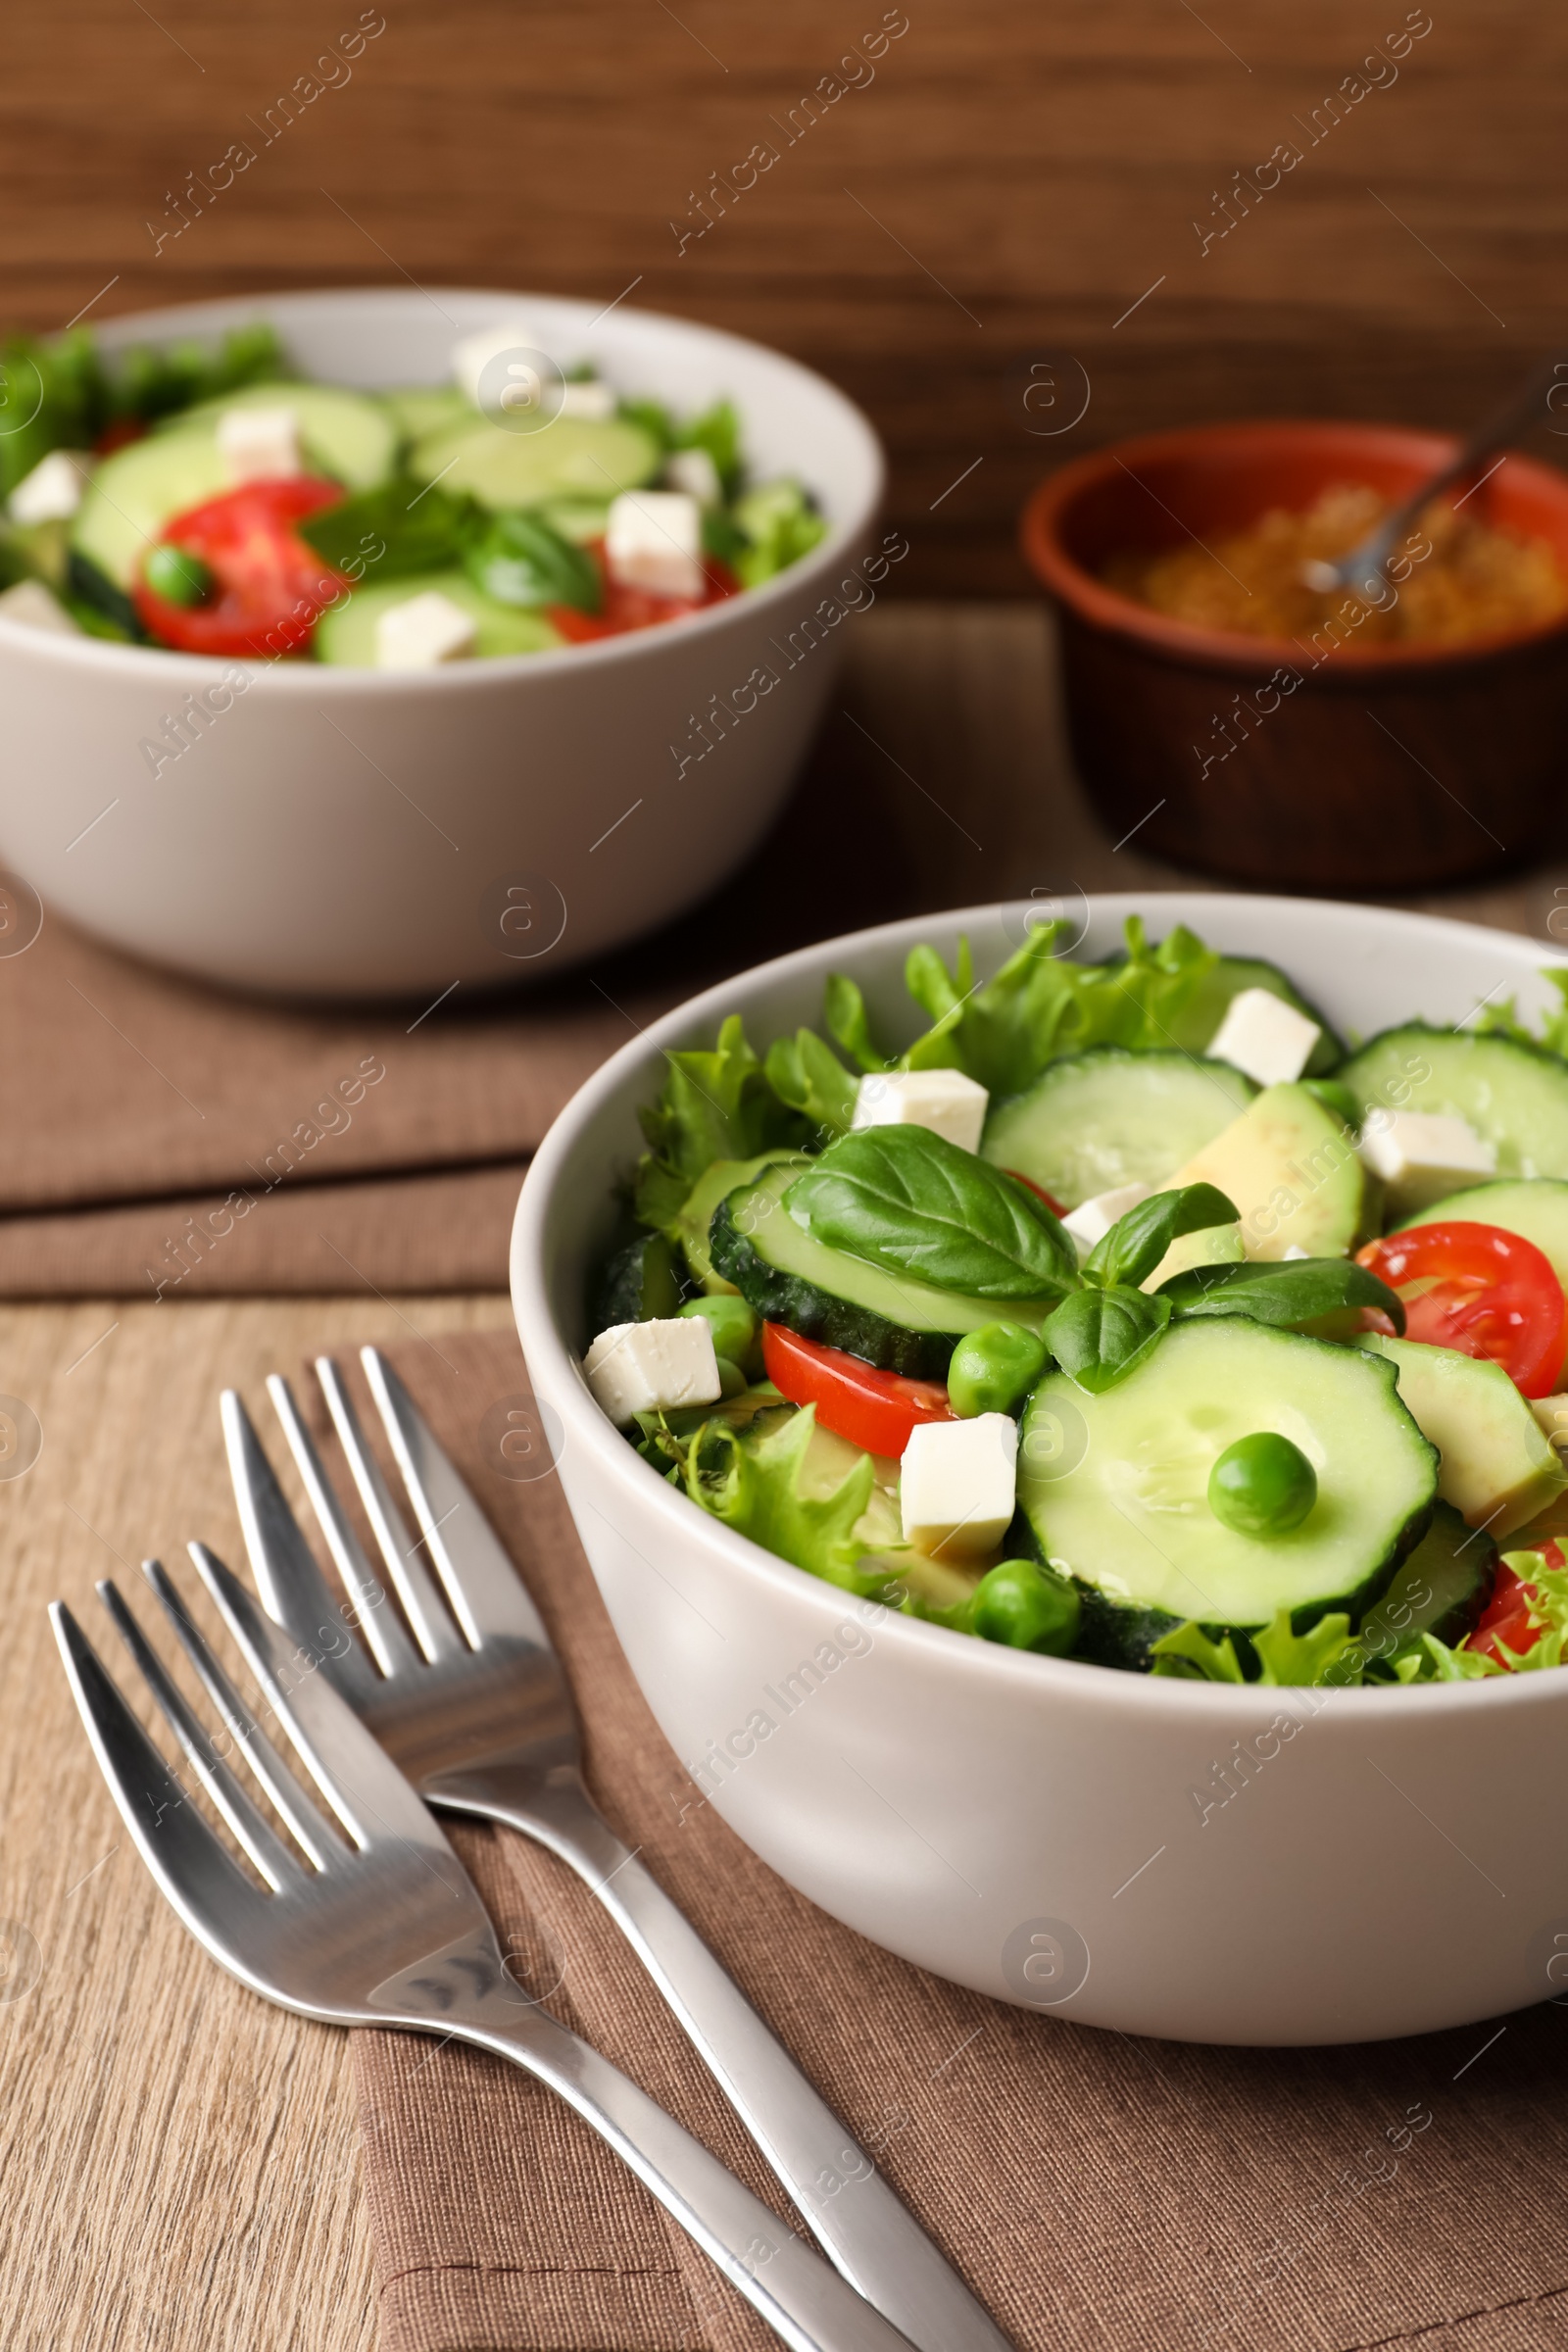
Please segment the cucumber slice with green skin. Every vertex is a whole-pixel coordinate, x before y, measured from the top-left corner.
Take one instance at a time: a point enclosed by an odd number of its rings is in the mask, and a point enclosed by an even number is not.
[[[100,462],[71,527],[71,548],[125,597],[139,578],[144,557],[170,518],[233,487],[229,472],[211,432],[168,431],[134,442]]]
[[[706,1293],[735,1293],[736,1286],[714,1272],[709,1247],[710,1226],[719,1205],[731,1193],[754,1184],[766,1167],[787,1164],[794,1174],[811,1163],[806,1154],[775,1149],[747,1160],[722,1160],[714,1162],[698,1181],[678,1214],[679,1238],[690,1272]]]
[[[662,1233],[639,1237],[612,1253],[602,1269],[590,1304],[590,1341],[603,1331],[620,1324],[674,1316],[685,1293],[675,1248]]]
[[[1245,1254],[1250,1260],[1280,1260],[1295,1247],[1309,1256],[1346,1255],[1368,1231],[1374,1194],[1351,1135],[1306,1083],[1295,1082],[1264,1089],[1234,1123],[1170,1177],[1172,1187],[1206,1182],[1222,1190],[1238,1208]]]
[[[1298,1634],[1334,1610],[1354,1621],[1379,1598],[1400,1561],[1426,1532],[1436,1495],[1438,1457],[1400,1398],[1391,1371],[1361,1352],[1237,1318],[1172,1328],[1134,1373],[1094,1396],[1057,1372],[1041,1383],[1023,1418],[1019,1457],[1019,1500],[1045,1558],[1083,1587],[1086,1604],[1075,1655],[1147,1671],[1151,1643],[1183,1620],[1196,1619],[1212,1639],[1257,1631],[1285,1608]],[[1207,1506],[1207,1480],[1215,1460],[1234,1441],[1260,1430],[1276,1431],[1299,1446],[1318,1474],[1318,1499],[1298,1529],[1267,1540],[1226,1529]]]
[[[1355,1094],[1364,1116],[1377,1107],[1458,1115],[1495,1148],[1499,1178],[1568,1178],[1568,1062],[1544,1047],[1499,1035],[1457,1033],[1413,1022],[1375,1037],[1335,1075]]]
[[[781,1197],[799,1175],[799,1162],[785,1160],[722,1200],[710,1225],[711,1266],[766,1320],[782,1323],[806,1338],[847,1351],[875,1366],[917,1378],[942,1379],[958,1338],[998,1319],[997,1302],[969,1298],[884,1271],[809,1238],[781,1205]],[[1037,1304],[1008,1301],[1006,1318],[1038,1328],[1056,1301],[1043,1300]]]
[[[1103,1192],[1138,1181],[1158,1189],[1192,1155],[1230,1125],[1258,1092],[1250,1080],[1229,1065],[1191,1054],[1105,1046],[1056,1059],[1027,1090],[993,1106],[980,1147],[983,1158],[1030,1179],[1070,1209]]]
[[[215,442],[220,418],[232,409],[287,409],[294,414],[307,470],[321,468],[352,491],[369,490],[388,480],[394,471],[401,433],[391,412],[379,398],[331,385],[287,382],[254,385],[176,415],[153,439],[200,436]],[[234,486],[225,469],[224,489]]]
[[[503,606],[484,596],[462,571],[424,574],[362,587],[322,613],[313,640],[316,659],[334,665],[377,667],[376,624],[383,612],[419,594],[435,591],[472,614],[477,624],[476,658],[537,653],[558,647],[564,641],[546,617],[534,610]]]
[[[477,413],[466,394],[455,386],[394,388],[379,395],[400,433],[408,440],[418,440],[463,423],[475,421]]]
[[[1568,1181],[1542,1177],[1497,1181],[1457,1192],[1402,1219],[1396,1231],[1428,1224],[1461,1221],[1494,1225],[1533,1243],[1548,1259],[1564,1288],[1568,1291]]]
[[[622,491],[647,485],[662,470],[662,454],[651,433],[624,419],[594,420],[562,416],[532,432],[513,433],[480,418],[423,437],[411,452],[411,470],[423,482],[441,476],[443,487],[454,495],[467,492],[490,510],[499,511],[562,499],[607,502]]]
[[[1423,1634],[1430,1633],[1446,1643],[1457,1643],[1476,1624],[1491,1594],[1497,1563],[1496,1547],[1488,1533],[1471,1530],[1458,1512],[1440,1498],[1427,1534],[1401,1563],[1381,1598],[1362,1619],[1356,1633],[1368,1662],[1387,1661],[1417,1646]]]

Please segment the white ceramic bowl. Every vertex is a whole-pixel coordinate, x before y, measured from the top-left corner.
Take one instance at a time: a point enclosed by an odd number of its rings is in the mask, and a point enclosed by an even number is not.
[[[819,1016],[823,975],[843,969],[864,987],[880,1031],[906,1042],[915,1031],[899,976],[909,945],[928,938],[947,954],[966,932],[984,975],[1023,937],[1026,906],[913,920],[809,948],[694,1000],[616,1054],[572,1100],[543,1144],[522,1190],[513,1240],[513,1300],[533,1382],[583,1544],[639,1685],[680,1760],[700,1770],[700,1788],[672,1785],[671,1805],[711,1800],[749,1845],[813,1901],[865,1936],[940,1975],[1014,2002],[1131,2034],[1246,2044],[1353,2041],[1413,2034],[1495,2015],[1568,1986],[1568,1816],[1560,1793],[1568,1735],[1568,1671],[1412,1690],[1267,1690],[1156,1680],[1011,1651],[857,1602],[727,1530],[664,1483],[598,1412],[578,1369],[584,1278],[611,1219],[609,1182],[637,1152],[636,1107],[657,1093],[664,1050],[708,1042],[723,1013],[740,1010],[755,1044]],[[1277,959],[1339,1025],[1367,1034],[1407,1015],[1456,1021],[1500,988],[1532,1007],[1546,998],[1533,942],[1456,923],[1325,903],[1181,893],[1087,901],[1083,956],[1109,953],[1126,912],[1147,911],[1157,934],[1183,919],[1215,947]]]
[[[685,415],[733,395],[757,474],[795,473],[813,491],[832,526],[822,545],[776,581],[681,623],[555,654],[475,662],[403,677],[296,662],[235,663],[49,634],[0,620],[0,855],[60,913],[130,952],[229,983],[286,993],[432,995],[455,982],[504,982],[548,973],[647,931],[704,896],[756,844],[776,812],[819,718],[843,646],[843,613],[878,592],[865,566],[884,477],[879,444],[861,413],[820,377],[759,345],[671,318],[518,293],[380,288],[211,302],[119,318],[100,331],[106,347],[215,334],[245,319],[270,318],[307,374],[363,388],[442,381],[458,335],[523,315],[566,364],[592,355],[617,388],[665,400]],[[168,719],[231,666],[245,673],[245,690],[182,757],[158,768],[141,746],[169,741]]]

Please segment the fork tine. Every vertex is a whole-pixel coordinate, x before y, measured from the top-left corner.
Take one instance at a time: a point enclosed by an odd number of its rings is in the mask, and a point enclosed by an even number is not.
[[[417,1641],[431,1663],[466,1647],[457,1635],[434,1583],[416,1555],[417,1538],[413,1540],[381,1468],[366,1442],[354,1405],[335,1360],[323,1355],[315,1359],[315,1369],[340,1444],[382,1556]]]
[[[473,1647],[480,1647],[486,1639],[504,1634],[526,1640],[553,1654],[550,1639],[519,1576],[475,1498],[438,1443],[388,1359],[372,1346],[361,1348],[362,1363],[417,1517],[426,1547],[439,1572],[454,1612]]]
[[[326,1670],[356,1708],[372,1703],[382,1679],[357,1641],[336,1641],[346,1624],[343,1605],[330,1589],[294,1517],[240,1396],[231,1389],[221,1396],[220,1412],[231,1480],[253,1574],[267,1609],[300,1642],[313,1649],[330,1640]]]
[[[384,1606],[385,1592],[326,1474],[312,1437],[301,1416],[289,1384],[282,1376],[274,1374],[268,1378],[267,1390],[294,1458],[332,1559],[355,1607],[357,1621],[384,1676],[413,1668],[416,1656],[394,1612]]]
[[[98,1594],[197,1775],[243,1849],[274,1891],[298,1883],[301,1875],[296,1862],[218,1752],[214,1740],[178,1690],[113,1580],[103,1580],[97,1586]],[[144,1562],[144,1571],[162,1597],[161,1563]]]
[[[363,1848],[389,1835],[412,1842],[430,1858],[445,1857],[448,1867],[438,1873],[447,1880],[461,1867],[420,1797],[346,1700],[317,1671],[300,1671],[285,1635],[266,1616],[243,1586],[206,1545],[192,1543],[189,1554],[290,1740],[332,1808]]]
[[[128,1832],[160,1886],[195,1933],[210,1940],[204,1925],[220,1905],[268,1901],[249,1882],[142,1728],[66,1604],[54,1602],[49,1613],[70,1684],[98,1763]]]
[[[240,1748],[270,1799],[318,1872],[326,1870],[342,1846],[324,1816],[303,1791],[297,1780],[241,1696],[189,1613],[179,1590],[158,1560],[144,1562],[144,1574],[165,1610],[180,1643],[213,1701],[227,1732]]]

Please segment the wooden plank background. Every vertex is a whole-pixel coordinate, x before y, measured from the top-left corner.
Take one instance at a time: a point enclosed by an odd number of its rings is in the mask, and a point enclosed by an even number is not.
[[[218,292],[382,280],[534,286],[683,312],[778,344],[825,370],[867,406],[895,455],[894,509],[914,546],[899,593],[1014,593],[1024,581],[1011,542],[1018,501],[1040,471],[1117,432],[1245,411],[1374,414],[1462,423],[1534,348],[1565,332],[1568,16],[1527,0],[1322,0],[1310,10],[1270,0],[799,0],[788,10],[748,0],[289,0],[251,10],[220,0],[57,0],[14,16],[0,96],[0,318],[40,326]],[[1256,170],[1285,141],[1301,159],[1259,198]],[[734,167],[774,151],[749,189]],[[217,187],[231,148],[254,158]],[[1398,56],[1406,22],[1431,27]]]

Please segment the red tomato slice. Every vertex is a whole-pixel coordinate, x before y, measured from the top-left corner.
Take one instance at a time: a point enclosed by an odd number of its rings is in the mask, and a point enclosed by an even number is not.
[[[850,1353],[806,1340],[782,1325],[766,1321],[762,1331],[763,1363],[768,1378],[787,1399],[799,1405],[815,1404],[819,1424],[870,1452],[901,1457],[916,1426],[955,1417],[943,1383],[917,1380],[874,1368]]]
[[[123,416],[113,420],[106,425],[93,444],[94,455],[107,456],[146,436],[148,427],[144,419],[132,416]]]
[[[143,623],[160,642],[176,650],[206,655],[269,657],[298,651],[308,643],[320,612],[350,585],[300,538],[294,526],[313,513],[343,502],[347,494],[340,484],[307,474],[250,482],[171,518],[161,538],[202,558],[217,577],[217,593],[205,604],[181,607],[159,596],[142,581],[133,590],[133,603]]]
[[[1029,1189],[1059,1220],[1069,1213],[1065,1206],[1047,1191],[1021,1172],[1013,1169],[1006,1169],[1003,1171]]]
[[[1568,1302],[1550,1262],[1539,1249],[1519,1236],[1483,1223],[1457,1221],[1411,1228],[1386,1237],[1358,1251],[1358,1261],[1401,1295],[1413,1284],[1431,1286],[1404,1297],[1408,1338],[1501,1364],[1526,1397],[1553,1394],[1568,1345]]]
[[[726,564],[711,557],[704,562],[709,593],[697,600],[665,598],[617,584],[609,578],[604,562],[604,541],[587,542],[586,551],[598,564],[603,582],[603,604],[599,613],[589,613],[576,607],[552,605],[545,608],[547,616],[568,642],[585,643],[652,626],[698,612],[740,592],[741,582]]]
[[[1530,1610],[1535,1589],[1508,1566],[1500,1564],[1492,1596],[1464,1647],[1490,1656],[1506,1669],[1511,1665],[1505,1650],[1516,1658],[1530,1651],[1545,1628],[1532,1622]],[[1538,1546],[1549,1568],[1561,1569],[1565,1557],[1554,1540]]]

